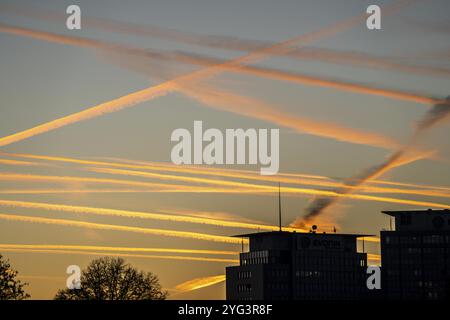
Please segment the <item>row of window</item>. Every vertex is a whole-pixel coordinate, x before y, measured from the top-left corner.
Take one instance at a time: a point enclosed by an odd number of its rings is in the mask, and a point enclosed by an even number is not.
[[[247,283],[248,284],[238,284],[238,292],[240,293],[251,292],[252,290],[252,285]]]
[[[239,272],[238,273],[238,279],[248,279],[252,277],[252,272],[250,271],[241,271]]]
[[[389,235],[391,236],[386,236],[385,239],[386,244],[391,244],[395,243],[396,245],[399,241],[402,244],[440,244],[449,243],[450,239],[449,235],[438,235],[434,234],[436,235],[413,236],[395,236]]]
[[[267,264],[269,261],[268,257],[263,257],[265,258],[257,258],[241,259],[241,265],[244,265]]]

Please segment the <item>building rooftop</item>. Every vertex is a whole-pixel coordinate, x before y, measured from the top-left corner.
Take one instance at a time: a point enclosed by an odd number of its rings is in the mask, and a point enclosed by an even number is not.
[[[374,235],[364,234],[352,234],[336,233],[310,232],[299,232],[277,231],[268,231],[266,232],[261,232],[251,233],[245,234],[235,235],[232,237],[237,237],[246,238],[258,236],[270,236],[279,235],[283,236],[300,235],[313,235],[330,236],[351,237],[357,238],[362,237],[367,237],[372,236]]]
[[[435,210],[431,209],[426,209],[428,210],[410,210],[390,211],[382,211],[382,213],[395,217],[396,215],[403,214],[450,214],[450,210],[448,209],[439,209]]]

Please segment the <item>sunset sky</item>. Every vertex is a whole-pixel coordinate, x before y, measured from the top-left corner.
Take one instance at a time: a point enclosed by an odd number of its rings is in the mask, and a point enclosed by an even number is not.
[[[348,0],[216,1],[200,0],[104,1],[0,1],[0,251],[18,271],[33,299],[52,299],[57,290],[65,287],[67,265],[85,267],[94,258],[109,254],[120,254],[137,268],[156,273],[173,299],[225,299],[224,267],[236,264],[241,241],[229,235],[270,230],[278,223],[278,181],[282,187],[282,222],[285,227],[304,215],[315,197],[340,197],[311,222],[318,225],[320,231],[331,232],[334,225],[339,232],[377,235],[382,228],[389,228],[389,220],[381,210],[450,208],[450,177],[449,114],[445,113],[426,130],[417,129],[420,121],[450,94],[450,4],[447,0],[413,1]],[[177,166],[171,163],[171,132],[180,127],[192,131],[194,120],[202,120],[204,128],[280,129],[280,170],[277,176],[260,176],[259,165]],[[399,150],[407,150],[404,157],[350,192],[340,192],[348,178],[357,177],[382,164]],[[349,23],[363,14],[371,3],[382,6],[382,30],[367,30],[364,19]],[[82,11],[82,30],[66,30],[66,6],[77,3]],[[233,61],[222,69],[195,73],[213,62]],[[369,254],[380,254],[376,238],[364,245]],[[233,70],[237,59],[248,54],[247,68]],[[109,112],[75,114],[96,106]],[[274,52],[260,54],[262,47],[277,45]],[[295,38],[283,55],[284,42]],[[185,75],[180,82],[169,81]],[[52,120],[68,116],[56,124]]]

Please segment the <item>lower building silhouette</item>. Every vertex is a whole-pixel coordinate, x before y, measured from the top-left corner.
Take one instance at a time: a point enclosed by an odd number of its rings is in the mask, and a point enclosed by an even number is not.
[[[357,250],[357,239],[368,235],[349,234],[284,232],[280,231],[255,233],[235,236],[249,239],[249,251],[240,254],[240,266],[226,267],[226,298],[232,300],[383,300],[450,300],[450,210],[428,210],[418,211],[382,211],[394,219],[396,228],[380,231],[381,259],[381,289],[369,290],[366,283],[371,274],[367,274],[367,254]]]
[[[367,255],[357,251],[357,238],[365,235],[325,233],[303,233],[275,231],[240,235],[235,237],[249,238],[249,252],[240,253],[240,266],[226,267],[226,295],[229,300],[352,300],[360,299],[366,291],[366,277]]]
[[[422,211],[382,211],[386,214],[392,216],[395,220],[395,231],[381,231],[382,286],[385,299],[420,300],[450,300],[450,210],[432,210]]]

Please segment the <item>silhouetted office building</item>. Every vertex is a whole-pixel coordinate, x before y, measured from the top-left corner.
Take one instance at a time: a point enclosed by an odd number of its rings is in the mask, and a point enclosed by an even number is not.
[[[229,300],[255,300],[268,299],[277,300],[300,299],[304,300],[319,299],[327,300],[360,299],[365,290],[367,254],[357,252],[357,238],[363,236],[350,234],[297,233],[277,231],[279,232],[264,232],[235,236],[249,238],[249,252],[240,253],[240,266],[226,267],[226,295]]]
[[[428,299],[437,300],[450,298],[450,210],[433,210],[423,211],[384,211],[382,212],[395,218],[395,231],[381,231],[382,288],[387,299]]]

